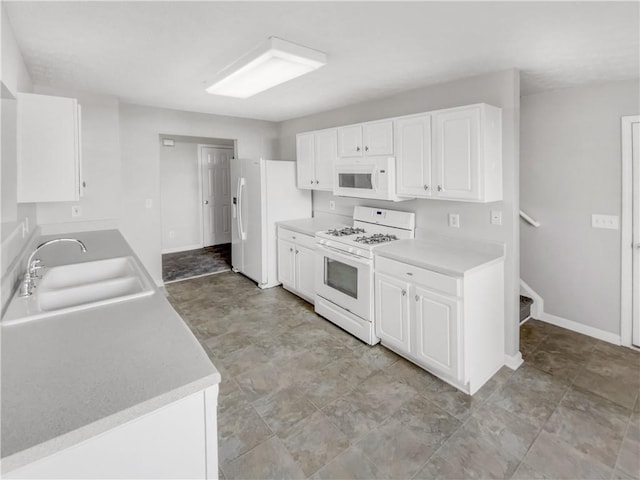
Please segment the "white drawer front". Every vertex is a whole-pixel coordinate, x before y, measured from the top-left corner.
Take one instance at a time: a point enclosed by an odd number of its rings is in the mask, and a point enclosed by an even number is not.
[[[375,269],[376,271],[404,279],[413,283],[439,292],[458,297],[462,295],[460,279],[428,270],[405,263],[383,257],[377,256],[375,263]]]

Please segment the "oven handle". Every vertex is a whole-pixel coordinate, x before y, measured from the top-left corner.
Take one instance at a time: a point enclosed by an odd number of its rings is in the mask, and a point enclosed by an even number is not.
[[[358,263],[365,265],[369,265],[370,261],[364,258],[335,248],[329,247],[324,245],[316,244],[318,250],[326,252],[334,255],[340,257],[340,256],[345,257]]]

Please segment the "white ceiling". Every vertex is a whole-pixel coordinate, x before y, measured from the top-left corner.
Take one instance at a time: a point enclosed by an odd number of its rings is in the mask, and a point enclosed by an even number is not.
[[[640,2],[175,2],[3,2],[34,84],[77,89],[116,96],[127,102],[201,112],[280,121],[385,96],[426,85],[508,68],[520,68],[523,94],[579,85],[639,78]],[[205,94],[207,79],[270,36],[276,36],[328,53],[328,66],[245,100]]]

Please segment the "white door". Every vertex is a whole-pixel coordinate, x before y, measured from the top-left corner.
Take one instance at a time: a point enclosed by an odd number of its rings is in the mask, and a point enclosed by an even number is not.
[[[633,301],[632,343],[637,346],[640,346],[640,152],[640,123],[632,123],[632,163],[633,185],[633,205],[632,209],[633,213],[633,251],[632,255],[633,271]]]
[[[203,246],[209,246],[231,242],[231,202],[230,179],[230,162],[233,155],[233,149],[227,148],[201,146],[201,161],[203,233]]]
[[[315,162],[314,153],[314,133],[308,133],[306,134],[301,134],[296,136],[297,164],[297,182],[298,188],[305,189],[309,189],[314,188],[315,182],[315,177],[314,166]]]
[[[314,250],[296,244],[295,249],[295,271],[296,291],[310,299],[315,298],[315,278],[314,274],[316,258]]]
[[[359,125],[356,126],[344,127],[338,129],[338,156],[343,157],[347,157],[362,156],[363,152],[362,143],[362,127]]]
[[[415,197],[430,197],[432,193],[431,180],[431,118],[428,114],[419,116],[399,119],[395,123],[395,145],[397,172],[397,194]]]
[[[376,334],[383,343],[396,348],[405,353],[410,353],[409,301],[409,283],[376,272],[375,277],[375,328]]]
[[[295,288],[294,271],[295,253],[295,245],[291,242],[282,239],[278,239],[278,281],[290,288]]]
[[[419,361],[445,375],[455,379],[459,378],[458,371],[458,362],[459,306],[457,301],[434,293],[416,286],[413,292],[415,327],[414,355]]]
[[[435,164],[435,174],[434,185],[436,189],[435,195],[442,198],[459,199],[463,200],[468,199],[480,199],[480,180],[479,176],[480,148],[479,134],[480,122],[480,108],[475,108],[448,111],[434,114],[434,134],[433,138],[435,146],[434,160]]]
[[[336,129],[315,132],[315,189],[333,191],[333,171],[335,160],[337,156],[337,133]]]
[[[393,153],[393,121],[383,121],[385,122],[380,122],[365,124],[363,127],[363,132],[364,154],[373,156],[376,155],[389,155]]]

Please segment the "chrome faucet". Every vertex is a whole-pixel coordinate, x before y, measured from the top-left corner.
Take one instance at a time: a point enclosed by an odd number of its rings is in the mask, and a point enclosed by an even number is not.
[[[36,278],[39,278],[37,273],[39,269],[44,268],[39,259],[34,259],[35,254],[46,246],[56,243],[63,242],[72,242],[77,243],[80,247],[82,252],[86,253],[87,250],[85,244],[80,240],[72,238],[57,238],[45,242],[37,246],[30,255],[27,262],[26,270],[23,281],[21,285],[20,292],[20,297],[28,297],[32,295],[32,291],[35,286],[35,282]]]

